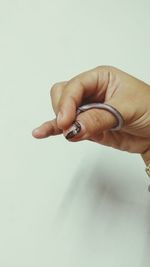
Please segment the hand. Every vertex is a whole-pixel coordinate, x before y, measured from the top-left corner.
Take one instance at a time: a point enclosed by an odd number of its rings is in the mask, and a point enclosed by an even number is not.
[[[63,134],[72,142],[86,140],[97,142],[97,143],[133,153],[140,153],[147,164],[150,162],[150,86],[143,82],[120,70],[110,66],[99,66],[91,70],[82,73],[68,81],[58,83],[53,86],[50,91],[52,104],[56,117],[56,118],[43,124],[32,133],[35,138],[44,138],[52,135]],[[100,102],[109,104],[116,108],[123,116],[125,123],[121,130],[114,132],[109,130],[116,125],[116,119],[112,114],[105,110],[91,109],[76,116],[76,111],[79,106],[94,102]],[[73,137],[73,130],[75,130],[76,135]]]

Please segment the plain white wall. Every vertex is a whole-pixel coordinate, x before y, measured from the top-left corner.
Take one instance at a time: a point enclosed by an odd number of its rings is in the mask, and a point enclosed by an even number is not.
[[[88,141],[73,143],[66,141],[63,136],[52,137],[44,140],[36,140],[32,138],[30,131],[41,123],[54,117],[49,95],[49,91],[53,83],[68,79],[81,72],[103,64],[113,65],[126,71],[150,83],[150,4],[149,0],[104,1],[100,0],[48,0],[0,0],[0,103],[1,127],[0,152],[1,156],[0,179],[0,267],[7,267],[101,267],[125,267],[129,266],[144,267],[149,266],[150,258],[149,254],[150,240],[150,196],[147,192],[148,181],[144,170],[145,166],[140,156],[114,150]]]

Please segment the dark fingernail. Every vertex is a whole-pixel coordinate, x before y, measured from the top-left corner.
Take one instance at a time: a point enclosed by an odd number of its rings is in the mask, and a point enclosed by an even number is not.
[[[72,126],[70,129],[70,130],[66,136],[65,137],[66,139],[70,139],[77,135],[81,130],[81,126],[79,122],[77,120]]]

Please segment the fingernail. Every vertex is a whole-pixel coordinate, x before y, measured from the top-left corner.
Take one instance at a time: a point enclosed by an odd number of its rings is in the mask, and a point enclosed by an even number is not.
[[[69,130],[69,131],[65,137],[66,139],[70,139],[77,135],[81,130],[81,126],[79,122],[76,121]]]

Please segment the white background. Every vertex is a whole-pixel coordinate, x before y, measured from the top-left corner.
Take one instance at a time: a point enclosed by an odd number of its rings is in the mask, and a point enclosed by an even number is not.
[[[140,156],[115,150],[87,141],[75,143],[68,142],[62,135],[42,140],[36,140],[31,135],[32,129],[45,121],[54,117],[49,95],[49,91],[53,83],[69,79],[81,72],[103,64],[113,65],[149,83],[150,83],[150,0],[103,1],[99,0],[11,0],[0,0],[0,114],[1,118],[0,135],[0,267],[7,267],[118,267],[148,267],[150,262],[150,196],[147,191],[148,180],[144,170],[145,166]]]

